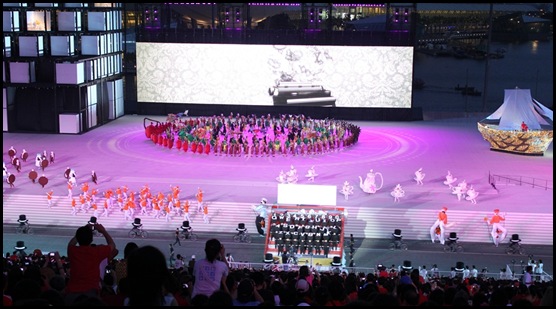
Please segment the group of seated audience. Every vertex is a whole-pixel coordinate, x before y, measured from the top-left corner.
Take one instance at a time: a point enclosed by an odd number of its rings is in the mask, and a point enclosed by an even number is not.
[[[73,260],[56,252],[52,255],[43,253],[38,249],[27,255],[9,253],[4,257],[3,286],[3,306],[31,306],[36,305],[59,306],[86,306],[90,305],[109,306],[297,306],[518,306],[551,306],[553,297],[553,281],[533,281],[526,284],[523,280],[490,278],[485,276],[465,278],[458,276],[434,276],[423,278],[418,269],[401,269],[394,277],[387,272],[355,273],[339,267],[333,267],[326,271],[320,271],[308,265],[303,265],[296,269],[275,271],[271,269],[231,268],[227,261],[224,245],[216,239],[209,239],[205,245],[205,258],[196,261],[194,265],[185,265],[175,268],[168,267],[164,254],[152,245],[139,246],[131,241],[125,246],[123,259],[110,258],[102,261],[92,273],[98,274],[98,288],[75,293],[86,279],[83,271],[73,271],[82,260]],[[82,239],[85,229],[76,232],[76,240],[89,254],[92,250],[107,251],[109,256],[114,253],[106,232],[107,245],[91,245]]]

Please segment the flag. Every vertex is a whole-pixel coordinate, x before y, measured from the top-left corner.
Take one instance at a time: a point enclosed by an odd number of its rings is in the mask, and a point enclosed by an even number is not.
[[[281,268],[279,264],[273,264],[272,268],[271,269],[272,272],[280,272],[281,270]]]
[[[509,265],[507,263],[506,268],[506,278],[509,279],[513,279],[513,273]]]

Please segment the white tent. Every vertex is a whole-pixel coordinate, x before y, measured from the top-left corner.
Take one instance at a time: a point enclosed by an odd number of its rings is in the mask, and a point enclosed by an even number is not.
[[[505,89],[505,95],[503,104],[492,114],[484,120],[499,121],[498,128],[500,130],[521,130],[521,123],[524,122],[530,130],[552,129],[553,123],[553,111],[549,109],[536,100],[531,97],[530,89]],[[550,128],[542,128],[542,126],[549,126]]]

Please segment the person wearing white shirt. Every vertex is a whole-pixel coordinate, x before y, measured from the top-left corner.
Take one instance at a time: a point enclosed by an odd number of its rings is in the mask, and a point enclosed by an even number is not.
[[[420,275],[425,281],[426,283],[428,280],[428,270],[426,269],[426,265],[423,265],[419,271]]]
[[[476,265],[472,265],[471,273],[471,277],[473,278],[477,278],[478,276],[478,271],[475,266]]]
[[[536,265],[534,272],[539,280],[542,281],[544,281],[544,275],[543,264],[542,259],[538,259]]]
[[[463,271],[463,279],[466,279],[470,277],[471,272],[468,265],[466,265]]]

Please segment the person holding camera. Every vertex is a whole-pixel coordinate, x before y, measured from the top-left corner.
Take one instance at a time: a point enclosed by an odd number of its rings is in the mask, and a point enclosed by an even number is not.
[[[93,244],[93,229],[91,224],[79,227],[76,231],[75,236],[68,242],[67,251],[67,255],[71,263],[71,275],[68,281],[66,289],[66,304],[71,305],[78,296],[84,295],[92,297],[99,297],[100,289],[100,278],[99,271],[101,263],[106,260],[109,261],[119,254],[114,241],[103,225],[96,223],[93,228],[104,237],[106,241],[107,245],[97,245]]]
[[[45,259],[45,263],[44,263],[43,267],[49,267],[53,269],[55,274],[61,275],[61,276],[65,277],[66,275],[65,269],[59,253],[58,251],[54,251],[49,253],[47,259]]]

